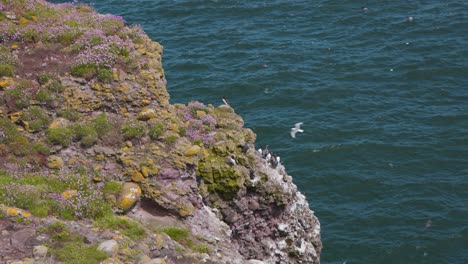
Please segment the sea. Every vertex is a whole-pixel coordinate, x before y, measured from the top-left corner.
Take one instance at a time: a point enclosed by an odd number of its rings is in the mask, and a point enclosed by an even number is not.
[[[245,126],[257,133],[257,147],[269,146],[271,151],[278,154],[301,192],[306,195],[311,208],[320,220],[323,245],[321,262],[337,264],[370,263],[383,264],[468,263],[468,2],[464,0],[383,0],[379,1],[289,0],[97,0],[80,2],[92,5],[98,11],[122,16],[128,25],[139,24],[151,38],[164,46],[163,62],[172,103],[186,103],[193,100],[220,106],[223,95],[245,120]],[[290,128],[301,121],[304,132],[291,139]]]

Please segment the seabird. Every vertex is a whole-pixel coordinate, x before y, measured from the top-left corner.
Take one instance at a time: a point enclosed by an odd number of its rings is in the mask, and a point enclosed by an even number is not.
[[[269,149],[269,145],[266,145],[266,146],[263,152],[262,157],[262,158],[266,158],[270,153]]]
[[[276,168],[279,162],[278,161],[278,156],[277,158],[274,154],[273,157],[270,161],[273,168]]]
[[[230,105],[227,100],[225,96],[223,96],[222,99],[223,103],[228,106],[230,106]]]
[[[297,137],[295,136],[297,132],[301,132],[301,133],[305,131],[301,129],[300,130],[300,126],[304,123],[302,122],[298,122],[300,123],[296,123],[292,129],[291,127],[291,131],[290,134],[292,138],[293,138]]]
[[[233,156],[231,155],[229,158],[229,163],[234,166],[237,164],[237,163]]]
[[[277,163],[280,164],[280,156],[279,155],[274,157],[276,157],[276,159]]]
[[[260,147],[258,150],[257,150],[260,156],[262,156],[263,151],[262,150]]]
[[[271,160],[271,155],[269,152],[266,157],[266,160],[269,161]]]

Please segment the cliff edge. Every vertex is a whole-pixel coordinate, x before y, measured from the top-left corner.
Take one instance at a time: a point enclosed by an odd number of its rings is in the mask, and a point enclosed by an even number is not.
[[[42,0],[18,1],[0,0],[0,231],[0,263],[283,263],[319,263],[322,246],[320,238],[320,224],[281,163],[255,150],[256,135],[244,125],[242,118],[228,105],[214,106],[196,102],[185,104],[170,104],[162,62],[162,46],[152,40],[137,26],[127,27],[121,17],[98,14],[88,6],[69,4],[51,4]]]

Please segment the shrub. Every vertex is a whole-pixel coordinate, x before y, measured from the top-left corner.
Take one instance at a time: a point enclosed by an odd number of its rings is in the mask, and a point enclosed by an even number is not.
[[[65,264],[69,264],[98,263],[108,257],[106,253],[97,250],[97,245],[87,245],[80,241],[76,241],[74,242],[67,242],[63,244],[63,247],[51,251],[52,255],[56,256],[57,258]]]
[[[0,64],[0,77],[7,76],[13,76],[14,72],[14,67],[12,65],[4,64]]]
[[[50,85],[48,87],[49,90],[53,92],[59,93],[64,91],[65,87],[62,85],[60,81],[59,81],[53,80],[55,81],[52,81]]]
[[[81,126],[75,126],[73,127],[75,132],[75,138],[76,140],[80,140],[81,144],[86,147],[90,147],[95,144],[98,139],[98,135],[96,131],[92,126],[83,125]]]
[[[49,142],[53,144],[56,144],[61,145],[65,147],[68,147],[72,141],[73,137],[73,132],[70,128],[66,127],[60,127],[58,128],[50,128],[46,130],[46,134]]]
[[[37,81],[38,79],[39,84],[43,85],[48,83],[49,81],[53,79],[53,75],[46,73],[42,73],[37,76]]]
[[[87,79],[91,79],[96,73],[97,69],[96,65],[90,64],[79,64],[71,67],[71,74],[76,77],[82,77]]]
[[[31,106],[28,110],[21,118],[29,122],[29,128],[34,132],[39,131],[47,127],[50,122],[50,117],[46,114],[44,112],[42,108],[35,106]]]
[[[142,137],[144,135],[146,128],[144,125],[132,124],[131,124],[128,123],[124,125],[121,130],[122,135],[125,140],[134,139],[138,139]]]
[[[81,116],[80,117],[80,113],[74,110],[69,109],[66,109],[62,110],[58,110],[56,113],[58,117],[62,117],[74,122],[79,120]]]
[[[97,79],[102,82],[106,82],[108,83],[112,81],[113,79],[113,74],[112,70],[103,68],[105,69],[100,69],[98,70],[98,74]]]
[[[105,194],[117,194],[121,191],[123,186],[122,185],[121,183],[113,181],[109,181],[104,183],[103,192]]]
[[[149,134],[150,138],[154,140],[157,140],[162,134],[164,129],[164,125],[161,123],[157,123],[154,127],[150,129]]]
[[[32,149],[37,153],[45,155],[49,155],[50,154],[50,150],[49,147],[44,144],[40,142],[37,142],[32,145]]]
[[[46,89],[41,89],[36,95],[36,100],[37,100],[42,103],[48,103],[52,101],[52,98]]]
[[[112,125],[109,121],[106,114],[104,113],[102,113],[95,117],[91,122],[99,137],[101,138],[112,129]]]
[[[177,141],[178,137],[175,135],[170,135],[164,138],[164,142],[167,144],[171,144],[171,145],[175,143]]]
[[[30,103],[29,100],[29,96],[26,95],[21,87],[17,87],[17,88],[9,90],[6,90],[4,94],[4,98],[6,105],[7,105],[15,110],[17,110],[14,108],[21,109],[28,107]]]
[[[51,239],[49,246],[51,248],[50,253],[59,260],[66,264],[98,263],[107,258],[107,255],[103,252],[97,250],[97,245],[86,245],[82,236],[75,232],[71,232],[66,225],[60,222],[54,222],[44,229],[44,233],[47,233]]]

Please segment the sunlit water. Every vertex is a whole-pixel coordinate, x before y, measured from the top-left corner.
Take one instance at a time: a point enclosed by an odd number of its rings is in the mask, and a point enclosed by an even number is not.
[[[216,105],[221,103],[221,97],[226,96],[236,111],[244,117],[247,126],[257,133],[259,145],[269,144],[272,151],[280,154],[299,189],[307,195],[310,205],[322,223],[323,254],[321,263],[468,263],[468,7],[466,1],[457,0],[437,1],[352,1],[298,0],[230,1],[176,0],[172,1],[140,0],[103,0],[91,1],[100,12],[122,15],[128,24],[140,24],[153,39],[164,45],[164,64],[172,103],[196,100]],[[292,140],[288,130],[297,122],[304,122],[304,132]]]

